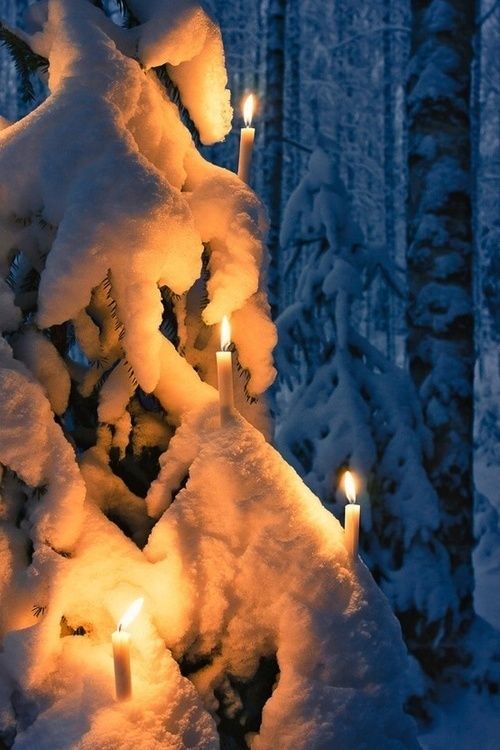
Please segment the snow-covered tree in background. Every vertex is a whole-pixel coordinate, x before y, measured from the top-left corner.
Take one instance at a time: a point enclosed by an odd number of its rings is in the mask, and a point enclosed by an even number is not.
[[[331,506],[335,506],[338,479],[344,466],[353,467],[363,479],[362,496],[364,531],[362,541],[366,560],[401,620],[409,648],[423,662],[443,637],[447,612],[457,612],[458,600],[451,584],[449,556],[436,536],[441,524],[438,498],[423,468],[424,457],[433,451],[423,422],[417,395],[407,374],[378,351],[359,330],[359,299],[378,273],[399,292],[401,287],[389,258],[368,247],[351,211],[349,198],[334,163],[320,147],[312,155],[307,173],[288,202],[281,238],[290,269],[297,253],[307,254],[306,265],[294,283],[295,300],[277,319],[280,343],[277,356],[279,374],[276,442],[283,455],[295,466],[308,485]]]
[[[209,15],[193,1],[127,0],[131,28],[119,28],[106,14],[107,4],[85,0],[51,0],[34,4],[22,31],[9,30],[48,64],[49,97],[29,115],[0,133],[0,217],[1,221],[0,342],[0,548],[1,580],[0,731],[3,744],[19,749],[58,750],[251,748],[255,750],[327,748],[390,750],[417,749],[413,725],[403,712],[405,657],[398,625],[363,565],[349,562],[339,525],[253,425],[238,415],[225,430],[218,426],[213,362],[220,317],[229,313],[242,377],[238,405],[250,420],[265,430],[265,409],[244,399],[264,392],[274,377],[271,354],[275,339],[261,277],[263,217],[259,199],[235,175],[204,160],[159,80],[166,81],[205,145],[224,137],[232,124],[220,31]],[[114,702],[110,635],[127,605],[139,595],[146,599],[133,642],[134,701]]]

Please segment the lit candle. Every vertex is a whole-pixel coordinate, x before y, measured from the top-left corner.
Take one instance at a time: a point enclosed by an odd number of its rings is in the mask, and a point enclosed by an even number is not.
[[[143,598],[139,598],[133,602],[123,616],[118,625],[118,629],[112,634],[116,696],[117,700],[121,701],[129,699],[132,694],[130,654],[130,648],[131,636],[126,630],[138,614],[143,604]]]
[[[345,507],[345,545],[351,559],[356,559],[358,552],[359,531],[360,515],[360,505],[356,503],[356,490],[354,478],[350,471],[346,471],[344,475],[344,489],[348,502]]]
[[[255,133],[255,128],[251,127],[254,107],[254,97],[251,93],[245,100],[243,108],[243,114],[245,123],[245,127],[241,129],[240,145],[238,167],[238,177],[248,184],[250,171],[251,162]]]
[[[229,349],[231,338],[230,324],[227,316],[224,316],[221,323],[220,340],[221,350],[216,352],[220,416],[220,422],[221,426],[230,422],[234,407],[233,378],[232,357],[232,353]]]

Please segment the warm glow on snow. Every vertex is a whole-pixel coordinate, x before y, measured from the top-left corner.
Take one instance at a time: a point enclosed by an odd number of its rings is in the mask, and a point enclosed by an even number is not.
[[[356,484],[352,473],[348,469],[344,474],[344,490],[348,500],[351,503],[355,503],[356,499]]]
[[[249,94],[246,98],[243,105],[243,114],[244,120],[246,127],[251,127],[252,121],[254,110],[254,94]]]
[[[123,630],[127,628],[133,621],[139,613],[143,605],[144,599],[141,597],[134,601],[126,611],[122,617],[120,621],[118,626],[118,630]]]
[[[231,343],[231,329],[230,322],[228,316],[223,316],[221,323],[220,332],[220,346],[222,351],[226,351],[229,347]]]

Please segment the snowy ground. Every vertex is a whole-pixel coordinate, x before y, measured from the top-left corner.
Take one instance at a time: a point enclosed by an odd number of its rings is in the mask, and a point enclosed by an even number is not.
[[[442,750],[450,745],[455,750],[498,750],[500,746],[500,696],[479,695],[471,690],[444,700],[438,712],[436,724],[431,730],[420,735],[419,739],[423,750]],[[500,528],[497,536],[492,535],[486,544],[481,545],[474,557],[476,579],[475,604],[477,612],[500,632]],[[481,458],[476,462],[475,477],[477,490],[488,499],[495,510],[500,514],[500,466],[492,464]]]
[[[420,735],[419,739],[423,750],[443,750],[451,746],[455,750],[497,750],[500,746],[500,696],[492,697],[471,693],[467,693],[444,704],[438,715],[437,724],[431,731]]]

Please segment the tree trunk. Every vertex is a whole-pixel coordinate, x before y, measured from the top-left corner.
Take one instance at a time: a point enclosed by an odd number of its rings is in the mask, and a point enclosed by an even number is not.
[[[270,282],[270,299],[275,315],[280,308],[280,280],[282,273],[280,257],[279,236],[282,208],[283,141],[284,133],[284,92],[285,48],[285,25],[287,0],[269,0],[267,27],[266,92],[265,107],[265,147],[264,178],[266,189],[266,204],[269,216],[268,245],[271,257]]]
[[[395,119],[394,45],[393,40],[394,31],[390,28],[392,23],[393,13],[393,0],[384,0],[384,24],[386,28],[383,38],[384,82],[383,88],[384,92],[384,207],[385,243],[387,255],[394,264],[396,260],[396,189],[395,170],[396,134],[394,125]],[[395,343],[396,307],[393,293],[389,292],[387,326],[387,353],[390,360],[395,362]]]
[[[442,513],[441,540],[448,550],[457,600],[456,609],[449,612],[443,625],[444,632],[437,650],[428,640],[428,653],[422,650],[422,665],[435,676],[442,674],[443,668],[457,663],[462,657],[459,639],[473,619],[473,575],[471,557],[473,542],[473,521],[472,446],[474,342],[473,336],[472,285],[471,141],[470,96],[474,3],[470,0],[412,0],[412,57],[408,87],[409,147],[408,256],[409,306],[409,355],[411,371],[420,392],[427,423],[434,435],[434,452],[428,467],[432,483],[439,495]]]

